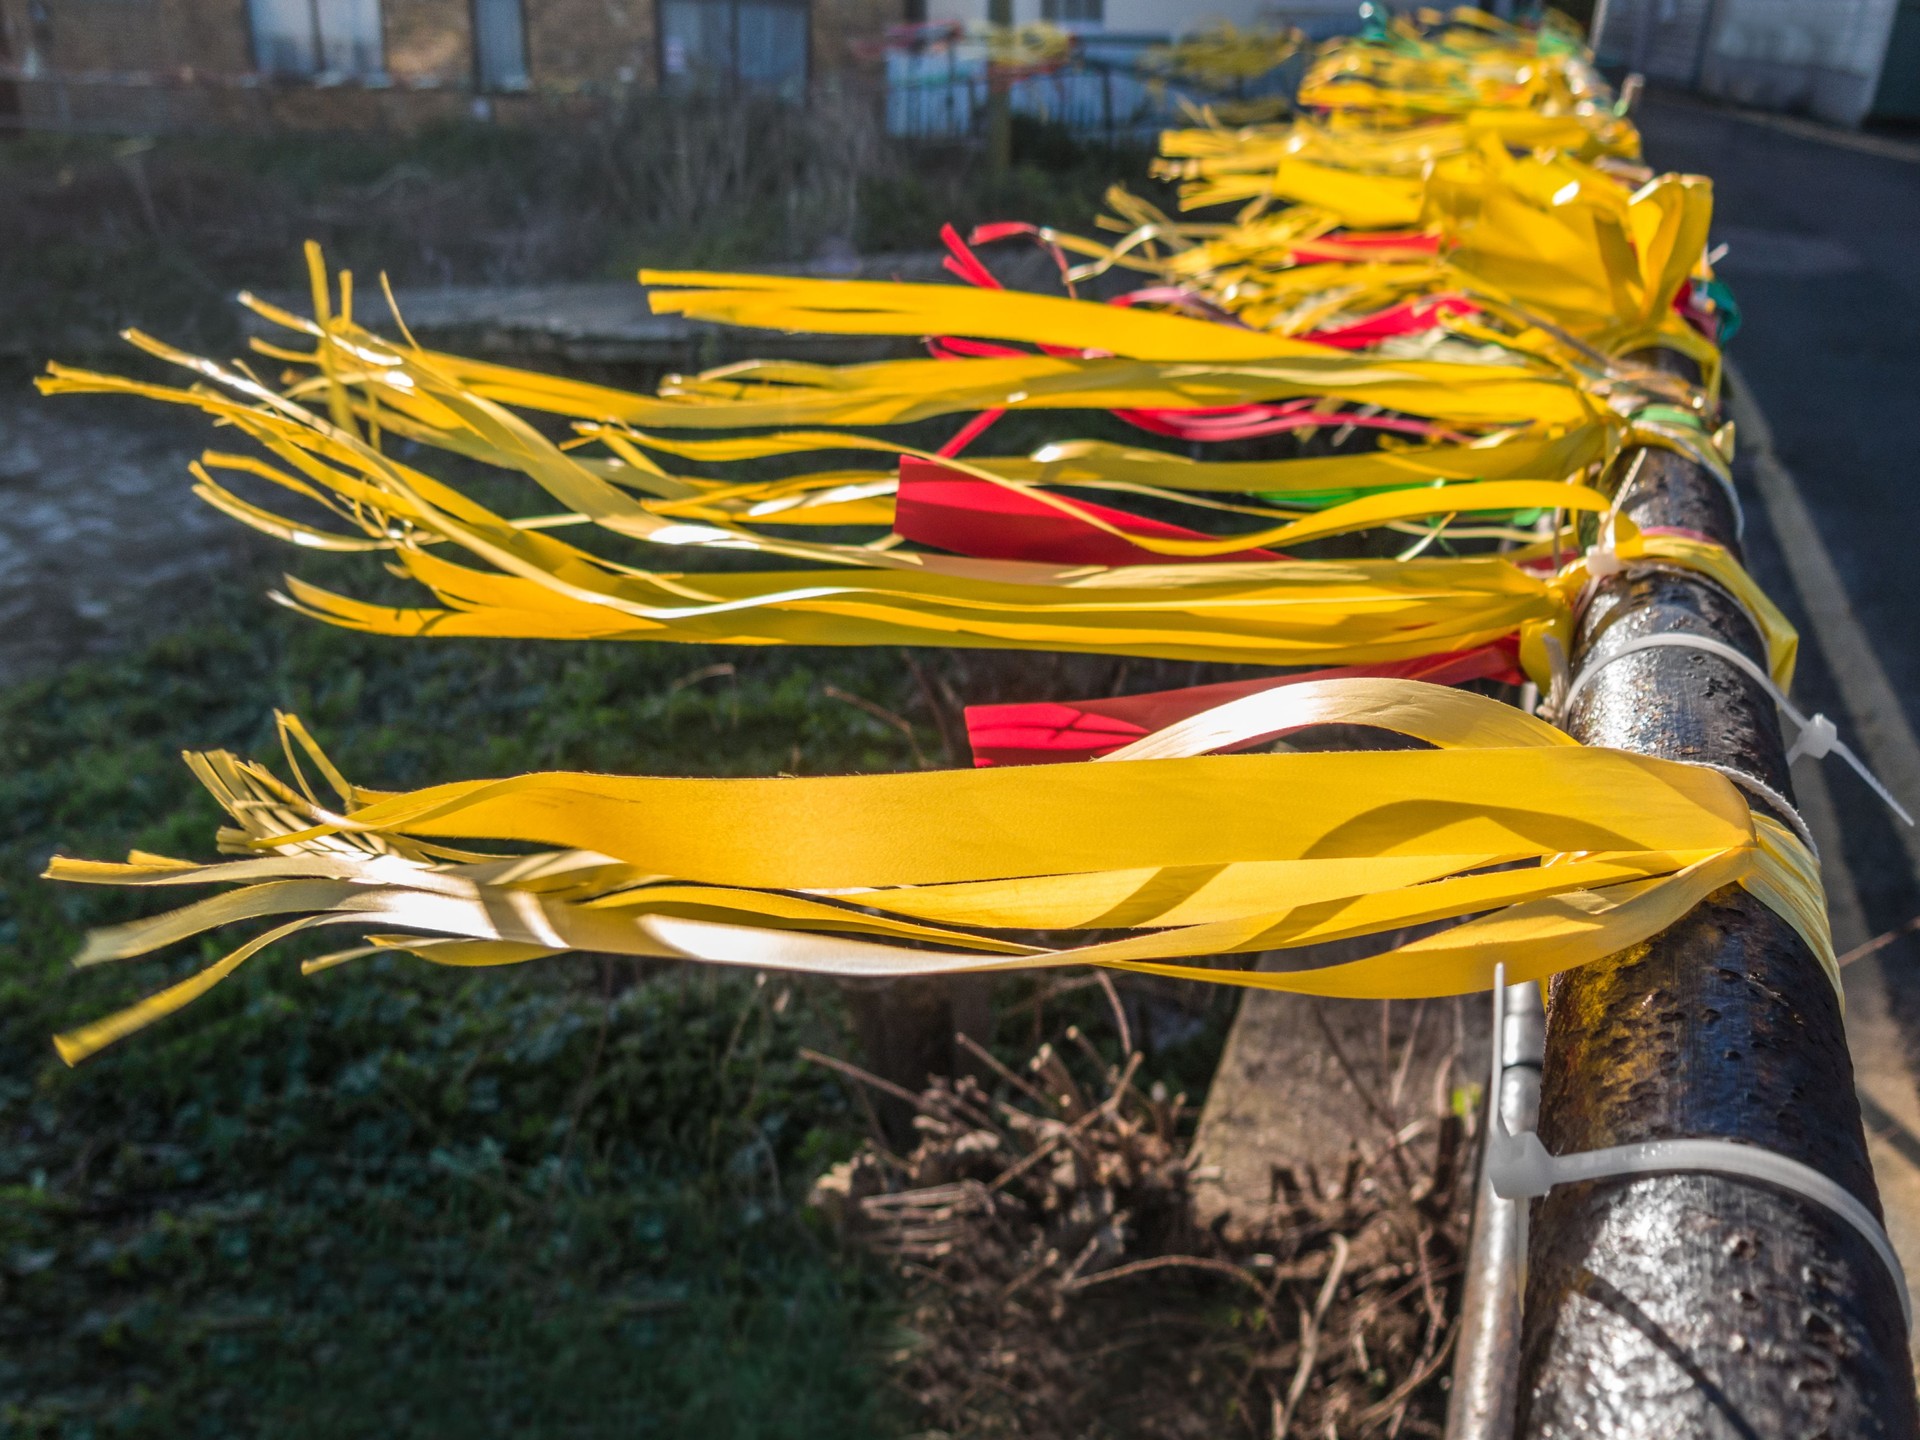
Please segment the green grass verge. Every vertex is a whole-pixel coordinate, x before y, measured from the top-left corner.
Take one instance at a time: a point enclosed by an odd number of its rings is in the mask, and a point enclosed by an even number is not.
[[[877,1356],[893,1344],[894,1283],[843,1254],[798,1208],[810,1177],[851,1150],[863,1124],[838,1081],[794,1059],[799,1045],[850,1050],[837,991],[589,960],[472,974],[395,959],[299,980],[294,945],[256,960],[202,1003],[73,1072],[58,1063],[47,1037],[204,965],[218,947],[76,975],[67,965],[85,928],[153,912],[152,897],[51,886],[34,878],[51,852],[115,858],[130,847],[208,857],[219,814],[178,761],[181,749],[223,747],[267,757],[274,706],[299,712],[351,776],[394,787],[546,767],[735,774],[901,769],[942,750],[930,724],[909,738],[852,705],[823,698],[823,681],[913,716],[910,678],[894,652],[717,652],[670,646],[368,641],[289,618],[248,593],[222,593],[159,642],[0,693],[0,1436],[836,1436],[898,1432]],[[641,126],[603,136],[455,126],[417,136],[164,137],[149,149],[97,138],[23,137],[0,150],[0,375],[120,350],[111,333],[129,322],[218,354],[238,346],[233,288],[298,284],[298,241],[321,237],[334,261],[405,282],[514,281],[628,273],[638,261],[744,263],[809,254],[802,211],[869,251],[929,246],[939,221],[1022,218],[1083,225],[1111,174],[1139,172],[1139,158],[1034,151],[998,178],[955,156],[851,171],[851,203],[839,207],[841,178],[758,161],[718,197],[690,194],[676,210],[630,172],[664,147]],[[1099,996],[1084,991],[1006,1021],[1010,1057],[1064,1018],[1105,1025]],[[1169,1079],[1203,1085],[1229,1006],[1155,1058]],[[296,567],[326,581],[322,556]]]
[[[895,709],[907,704],[897,655],[785,651],[747,657],[668,647],[372,642],[282,616],[248,594],[143,651],[0,694],[0,944],[0,1434],[24,1436],[632,1435],[857,1436],[896,1429],[875,1370],[890,1310],[887,1285],[816,1232],[797,1204],[811,1175],[851,1149],[861,1126],[838,1082],[794,1058],[798,1044],[847,1048],[834,990],[589,959],[496,972],[457,972],[395,959],[299,979],[287,953],[266,956],[188,1011],[72,1072],[52,1057],[47,1035],[184,974],[216,951],[74,975],[66,966],[82,928],[152,910],[139,896],[53,886],[32,878],[51,852],[113,857],[130,846],[208,856],[217,812],[177,760],[180,748],[223,745],[266,756],[273,705],[301,712],[351,775],[392,786],[550,766],[698,773],[909,767],[906,738],[849,704],[821,702],[817,672]],[[738,674],[674,684],[724,658]]]
[[[321,240],[333,265],[356,270],[374,314],[382,313],[375,279],[384,269],[397,285],[518,284],[631,276],[639,265],[721,267],[807,261],[827,242],[869,253],[937,248],[939,226],[1015,218],[1085,230],[1115,177],[1164,202],[1165,188],[1144,178],[1145,154],[1088,149],[1037,122],[1017,126],[1014,165],[997,175],[966,150],[920,151],[881,142],[859,108],[743,115],[675,104],[637,110],[625,120],[519,128],[460,122],[411,134],[165,135],[149,141],[33,133],[0,141],[0,377],[119,351],[116,333],[130,324],[199,350],[227,353],[244,343],[233,293],[243,287],[304,293],[301,241]]]

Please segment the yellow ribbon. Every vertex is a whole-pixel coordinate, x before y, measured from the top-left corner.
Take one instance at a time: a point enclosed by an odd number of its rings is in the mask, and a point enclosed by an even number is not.
[[[228,754],[189,757],[237,825],[228,843],[255,857],[207,866],[138,853],[122,866],[55,858],[47,874],[59,880],[161,887],[222,884],[236,888],[164,915],[94,933],[80,963],[123,959],[245,919],[273,919],[277,926],[195,977],[56,1042],[70,1063],[193,1000],[265,945],[305,927],[384,928],[368,943],[447,963],[496,965],[581,949],[850,976],[926,975],[1091,964],[1253,987],[1364,998],[1458,994],[1486,987],[1499,963],[1510,979],[1537,979],[1643,941],[1724,884],[1741,883],[1784,916],[1832,969],[1815,863],[1788,832],[1751,812],[1739,789],[1713,770],[1576,745],[1552,727],[1486,698],[1411,681],[1358,680],[1306,683],[1258,697],[1264,732],[1357,721],[1423,740],[1436,750],[1213,756],[1191,752],[1215,743],[1204,723],[1096,764],[840,777],[718,780],[547,773],[389,794],[358,789],[337,775],[294,719],[281,722],[296,776],[303,751],[340,792],[331,806]],[[1379,955],[1314,968],[1221,969],[1185,963],[1190,957],[1295,950],[1320,941],[1382,934]],[[1032,932],[1080,930],[1103,935],[1078,945],[1039,944]],[[502,843],[555,848],[494,857],[466,847]],[[1388,933],[1442,923],[1445,929],[1401,942]],[[364,946],[310,963],[321,967],[367,951]]]

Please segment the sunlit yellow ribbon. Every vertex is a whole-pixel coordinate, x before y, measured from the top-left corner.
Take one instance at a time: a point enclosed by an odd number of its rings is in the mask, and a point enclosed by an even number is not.
[[[1792,677],[1793,629],[1724,548],[1686,536],[1638,533],[1591,484],[1627,443],[1667,445],[1724,475],[1726,454],[1706,428],[1719,353],[1673,309],[1686,284],[1706,277],[1707,182],[1637,170],[1638,140],[1569,36],[1463,10],[1322,50],[1300,96],[1319,116],[1232,131],[1210,123],[1166,136],[1163,158],[1192,203],[1248,202],[1231,221],[1173,219],[1120,192],[1111,244],[1047,232],[1085,279],[1116,266],[1159,276],[1177,293],[1134,308],[996,290],[730,274],[648,273],[658,311],[758,328],[914,338],[939,334],[1073,352],[834,366],[760,361],[669,380],[652,396],[442,354],[380,338],[354,321],[350,279],[333,293],[314,249],[312,319],[252,302],[311,348],[256,347],[301,369],[280,387],[136,336],[202,382],[190,391],[54,367],[42,389],[133,393],[198,407],[257,442],[268,458],[211,452],[196,469],[198,494],[236,518],[305,547],[383,552],[435,597],[433,607],[380,607],[289,580],[287,603],[334,623],[382,634],[539,636],[759,644],[954,644],[1286,665],[1384,662],[1520,636],[1522,663],[1544,685],[1590,579],[1621,566],[1674,565],[1713,580],[1753,617],[1778,684]],[[1577,746],[1553,727],[1488,699],[1404,681],[1300,683],[1184,721],[1094,764],[812,779],[718,780],[541,774],[385,794],[349,785],[292,719],[282,721],[295,785],[225,753],[189,759],[236,824],[221,843],[244,858],[208,865],[136,853],[122,866],[56,858],[51,876],[93,884],[227,887],[207,900],[91,936],[80,963],[125,959],[241,921],[269,928],[199,974],[56,1042],[71,1063],[195,999],[268,944],[322,926],[373,932],[309,968],[395,947],[447,965],[495,965],[584,950],[867,977],[1087,964],[1339,997],[1443,996],[1550,974],[1645,941],[1719,887],[1740,883],[1787,919],[1834,974],[1816,862],[1714,770]],[[1161,562],[1114,570],[916,553],[892,535],[853,544],[793,538],[788,526],[892,523],[895,455],[929,452],[856,430],[991,410],[1190,410],[1311,399],[1313,424],[1365,405],[1427,420],[1424,442],[1323,458],[1216,462],[1087,440],[942,463],[1127,540]],[[1503,555],[1201,564],[1239,550],[1520,511],[1549,513],[1544,536]],[[388,435],[480,460],[534,482],[559,511],[511,518],[387,451]],[[1129,535],[1075,497],[1080,488],[1138,493],[1231,512],[1259,527],[1202,539]],[[746,550],[801,568],[678,572],[618,563],[556,536],[572,524],[683,551]],[[1423,333],[1352,352],[1298,338],[1404,300],[1451,295],[1473,304]],[[1379,753],[1208,755],[1319,723],[1371,724],[1433,748]],[[823,468],[766,481],[675,473],[660,456],[706,465],[838,452]],[[296,519],[230,490],[235,474],[266,482],[330,510],[337,528]],[[1698,389],[1634,364],[1630,352],[1656,343],[1699,362]],[[1320,966],[1306,946],[1380,936],[1377,955]],[[1277,968],[1213,969],[1196,958],[1279,952]],[[1571,543],[1575,516],[1599,517],[1602,544],[1584,555]],[[1353,242],[1367,228],[1414,231],[1374,250]],[[560,444],[524,412],[574,422]],[[301,766],[316,766],[338,799],[310,791]]]
[[[1216,756],[1204,717],[1097,764],[796,779],[707,780],[550,773],[388,794],[355,788],[334,773],[295,720],[283,721],[296,776],[302,751],[340,791],[332,806],[229,754],[190,757],[198,774],[238,825],[224,843],[253,857],[208,866],[137,853],[124,866],[55,859],[53,879],[160,887],[219,884],[238,887],[168,914],[94,933],[80,963],[123,959],[242,920],[273,919],[277,926],[201,974],[57,1042],[70,1063],[194,999],[267,943],[302,928],[344,925],[381,931],[371,943],[448,963],[497,965],[582,949],[864,977],[934,974],[1089,964],[1300,993],[1372,998],[1456,994],[1486,987],[1499,963],[1510,978],[1540,978],[1638,943],[1726,884],[1742,883],[1784,916],[1832,969],[1815,864],[1790,833],[1751,812],[1739,789],[1713,770],[1576,745],[1555,729],[1484,697],[1411,682],[1358,680],[1308,683],[1257,697],[1261,734],[1332,722],[1365,723],[1420,739],[1437,750]],[[1381,954],[1313,968],[1219,969],[1180,963],[1190,957],[1275,951],[1377,933]],[[1033,931],[1098,931],[1082,945],[1042,945]],[[556,848],[494,858],[466,847],[505,843]],[[1399,944],[1389,933],[1444,922],[1441,930]]]

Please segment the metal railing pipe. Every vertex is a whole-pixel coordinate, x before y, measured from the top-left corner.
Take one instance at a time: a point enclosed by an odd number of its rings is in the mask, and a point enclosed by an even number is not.
[[[1894,1282],[1858,1231],[1814,1203],[1743,1179],[1708,1173],[1678,1173],[1560,1187],[1536,1204],[1528,1262],[1517,1433],[1525,1437],[1915,1437],[1920,1431],[1907,1338]],[[1762,1146],[1820,1170],[1879,1212],[1843,1030],[1840,998],[1813,953],[1785,921],[1741,888],[1724,888],[1650,942],[1559,976],[1549,991],[1539,1131],[1550,1152],[1569,1153],[1662,1138],[1717,1137]],[[1728,660],[1695,649],[1654,648],[1624,656],[1594,673],[1560,722],[1581,742],[1736,769],[1792,803],[1777,712],[1768,693]],[[1596,584],[1578,622],[1572,664],[1575,675],[1642,635],[1683,631],[1711,636],[1765,663],[1757,628],[1731,596],[1691,572],[1631,567]],[[1668,526],[1707,535],[1737,552],[1736,520],[1725,492],[1706,469],[1670,451],[1630,451],[1615,469],[1619,510],[1643,527]]]
[[[1512,1440],[1518,1379],[1528,1202],[1496,1196],[1483,1165],[1478,1181],[1463,1284],[1460,1330],[1448,1407],[1447,1440]],[[1509,1131],[1533,1130],[1537,1126],[1544,1036],[1544,1017],[1540,985],[1530,982],[1508,987],[1502,1033],[1494,1037],[1497,1059],[1491,1076],[1499,1112]]]

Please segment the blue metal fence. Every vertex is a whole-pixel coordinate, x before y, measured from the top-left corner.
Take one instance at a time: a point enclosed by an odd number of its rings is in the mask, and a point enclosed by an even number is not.
[[[1151,143],[1160,130],[1183,120],[1182,98],[1197,104],[1222,98],[1156,80],[1142,61],[1147,52],[1166,43],[1165,36],[1106,34],[1079,37],[1071,56],[1055,69],[1013,80],[1008,88],[1011,111],[1061,126],[1076,135],[1106,143]],[[970,38],[930,42],[920,49],[895,48],[887,54],[887,130],[890,135],[908,139],[965,140],[983,134],[987,101],[987,62],[983,43]]]

